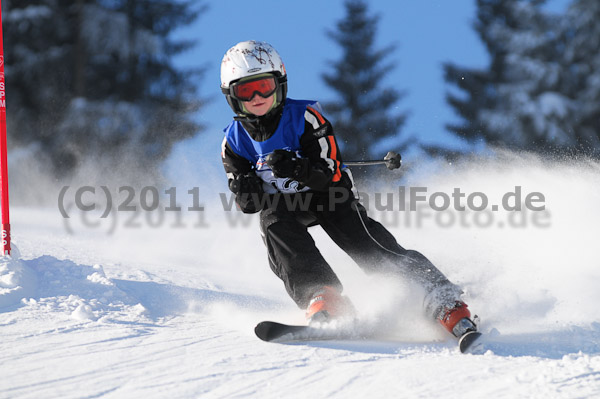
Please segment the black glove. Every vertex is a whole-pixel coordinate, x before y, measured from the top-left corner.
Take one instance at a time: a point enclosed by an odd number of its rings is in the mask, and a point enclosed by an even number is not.
[[[275,177],[282,178],[293,178],[294,180],[301,181],[306,178],[309,170],[309,160],[306,158],[298,158],[295,153],[285,150],[277,149],[266,157],[266,162],[271,169]]]
[[[253,172],[243,175],[239,175],[233,179],[229,179],[229,188],[233,193],[238,194],[249,194],[253,193],[262,194],[263,191],[262,186],[262,180]]]
[[[229,179],[229,189],[236,194],[236,201],[243,213],[253,213],[258,212],[261,208],[262,199],[264,192],[262,187],[263,181],[253,172],[244,175],[240,175],[233,179]]]

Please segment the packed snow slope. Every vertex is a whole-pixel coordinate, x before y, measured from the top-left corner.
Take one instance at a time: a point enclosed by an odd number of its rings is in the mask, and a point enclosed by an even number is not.
[[[454,340],[421,315],[419,289],[405,282],[395,282],[384,276],[367,276],[316,227],[311,230],[320,249],[340,275],[362,318],[387,325],[380,338],[357,342],[319,342],[289,345],[259,342],[252,332],[256,322],[267,319],[302,323],[303,313],[289,301],[280,281],[269,270],[255,215],[246,217],[225,210],[221,198],[200,181],[175,182],[181,201],[193,187],[201,185],[198,198],[205,211],[165,211],[161,213],[114,211],[103,219],[101,202],[95,212],[77,211],[73,201],[74,187],[63,198],[70,218],[64,218],[58,208],[12,208],[13,237],[20,252],[0,262],[0,398],[299,398],[398,398],[587,398],[600,397],[600,274],[598,247],[600,211],[600,164],[586,161],[545,162],[531,156],[504,154],[492,159],[475,159],[456,165],[421,165],[396,183],[387,183],[385,188],[399,208],[399,186],[427,188],[427,196],[444,192],[450,197],[457,187],[464,193],[463,206],[471,193],[484,193],[489,199],[489,208],[502,203],[502,197],[520,187],[523,203],[529,193],[542,193],[545,210],[499,211],[437,211],[428,206],[415,211],[383,210],[387,196],[363,195],[373,216],[388,225],[403,246],[423,252],[453,281],[462,286],[471,309],[480,316],[480,328],[489,335],[489,351],[482,355],[461,355]],[[87,193],[82,197],[87,205],[103,195],[99,186],[95,194]],[[435,207],[440,208],[445,196],[437,194]],[[472,205],[479,205],[481,195],[471,196]]]

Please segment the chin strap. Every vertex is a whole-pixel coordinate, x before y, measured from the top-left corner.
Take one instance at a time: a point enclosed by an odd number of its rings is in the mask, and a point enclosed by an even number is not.
[[[244,122],[255,123],[259,121],[259,117],[252,115],[238,115],[233,118],[235,121]]]
[[[251,114],[239,114],[232,118],[236,121],[252,123],[256,123],[269,118],[275,115],[283,109],[283,104],[278,104],[277,106],[272,108],[269,112],[262,116],[258,116]]]

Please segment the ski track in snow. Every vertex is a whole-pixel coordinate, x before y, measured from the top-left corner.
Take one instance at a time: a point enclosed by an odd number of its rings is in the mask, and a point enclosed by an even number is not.
[[[482,161],[449,172],[413,178],[409,185],[426,185],[430,191],[448,191],[459,184],[463,191],[484,191],[491,197],[520,184],[524,190],[544,192],[553,223],[545,229],[471,228],[441,228],[431,225],[419,229],[391,228],[403,246],[420,250],[433,260],[451,279],[465,287],[467,303],[480,316],[489,351],[482,355],[460,355],[454,341],[421,316],[414,287],[363,275],[320,231],[315,233],[317,244],[339,273],[359,312],[388,319],[386,339],[359,341],[327,341],[298,344],[261,343],[253,334],[254,323],[267,319],[300,324],[303,316],[287,297],[280,282],[270,273],[255,219],[247,228],[230,226],[216,204],[207,205],[210,227],[197,229],[117,229],[112,235],[102,231],[78,231],[69,235],[57,209],[13,209],[14,241],[22,254],[0,264],[0,376],[0,398],[165,398],[307,397],[328,398],[366,397],[447,398],[585,398],[600,397],[600,273],[597,253],[593,253],[599,232],[600,168],[595,164],[561,164],[549,166],[533,158],[515,157],[510,160]]]

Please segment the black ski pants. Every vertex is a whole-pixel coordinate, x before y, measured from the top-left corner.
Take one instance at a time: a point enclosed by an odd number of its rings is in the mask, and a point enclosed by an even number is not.
[[[453,302],[458,299],[455,287],[427,258],[417,251],[407,250],[400,246],[394,237],[383,225],[368,217],[365,209],[351,193],[345,200],[330,200],[332,194],[307,192],[295,194],[272,194],[270,203],[260,213],[261,234],[268,251],[269,264],[272,270],[283,282],[288,293],[300,308],[306,308],[314,292],[325,285],[342,288],[341,283],[332,269],[321,254],[308,230],[309,226],[320,225],[336,244],[350,256],[364,271],[392,274],[415,281],[424,287],[427,293],[440,289],[452,298],[435,298],[433,307],[437,307],[439,301]],[[432,307],[432,316],[436,316]]]

